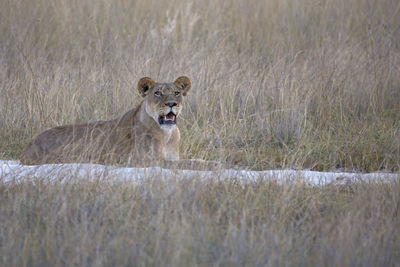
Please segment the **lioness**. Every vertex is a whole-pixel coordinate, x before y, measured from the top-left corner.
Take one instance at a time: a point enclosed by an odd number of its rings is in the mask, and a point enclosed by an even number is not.
[[[180,138],[180,132],[176,124],[179,114],[182,109],[183,99],[191,88],[191,83],[188,77],[182,76],[171,83],[157,83],[148,77],[140,78],[137,88],[143,100],[138,106],[124,114],[121,118],[108,121],[101,121],[50,128],[42,132],[28,144],[20,159],[21,163],[31,165],[50,163],[61,163],[86,162],[106,164],[111,163],[132,162],[140,165],[150,159],[159,159],[176,161],[180,159],[178,149]]]

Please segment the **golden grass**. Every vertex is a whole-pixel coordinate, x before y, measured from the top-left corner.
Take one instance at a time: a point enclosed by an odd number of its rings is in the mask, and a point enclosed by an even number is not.
[[[317,170],[343,169],[363,171],[400,170],[400,5],[398,1],[340,0],[223,0],[151,0],[147,1],[109,0],[2,0],[0,4],[0,158],[18,159],[24,145],[45,128],[64,124],[116,118],[139,103],[140,97],[135,87],[140,77],[149,76],[158,81],[171,81],[181,75],[191,77],[192,85],[179,123],[182,134],[181,157],[211,159],[260,169],[277,168],[309,168]],[[196,181],[158,181],[155,177],[143,185],[97,183],[81,181],[65,184],[34,182],[0,186],[0,257],[2,266],[65,265],[171,265],[175,266],[208,265],[372,265],[393,266],[400,262],[399,183],[363,184],[345,187],[310,188],[302,185],[284,186],[268,183],[238,185],[230,181],[200,183]]]
[[[118,117],[138,103],[141,99],[135,87],[139,77],[150,76],[159,81],[170,81],[183,74],[191,78],[194,86],[187,99],[180,125],[183,132],[182,153],[185,158],[216,159],[261,169],[292,166],[322,170],[341,168],[371,171],[383,169],[398,170],[400,151],[400,89],[399,4],[395,1],[338,0],[322,1],[313,0],[231,1],[110,1],[18,0],[1,2],[0,99],[0,148],[4,158],[17,158],[23,146],[42,129],[57,125]]]
[[[73,181],[65,184],[49,183],[44,179],[33,182],[0,186],[0,265],[5,266],[135,266],[139,265],[164,266],[208,266],[212,265],[233,266],[311,266],[396,266],[400,259],[399,204],[400,186],[398,182],[387,184],[361,184],[341,187],[331,186],[312,188],[299,184],[282,186],[269,182],[240,184],[233,181],[200,181],[196,179],[148,179],[142,184]]]

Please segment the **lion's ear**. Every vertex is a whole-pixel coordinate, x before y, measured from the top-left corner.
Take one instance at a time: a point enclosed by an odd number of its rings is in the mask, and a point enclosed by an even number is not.
[[[144,77],[140,79],[138,83],[138,90],[142,97],[145,97],[150,90],[154,87],[155,83],[151,78],[147,77]]]
[[[177,78],[174,83],[180,88],[183,90],[183,95],[186,96],[191,87],[191,83],[188,77],[184,76],[180,76],[182,77]]]

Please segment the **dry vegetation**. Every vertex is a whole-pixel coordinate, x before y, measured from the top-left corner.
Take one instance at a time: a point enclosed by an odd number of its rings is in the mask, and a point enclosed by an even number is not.
[[[308,266],[312,265],[327,266],[396,266],[400,260],[400,206],[399,201],[400,183],[370,185],[364,184],[343,187],[329,186],[322,188],[312,188],[302,185],[282,186],[264,182],[242,185],[229,181],[222,182],[172,179],[167,180],[149,179],[145,184],[137,186],[130,183],[114,184],[81,181],[67,184],[39,182],[0,186],[0,265],[5,266],[200,266],[220,265],[225,266]]]
[[[400,7],[397,1],[341,0],[319,1],[315,0],[227,1],[122,1],[2,0],[0,4],[0,90],[1,94],[0,113],[0,152],[3,158],[17,158],[23,146],[42,129],[52,126],[85,121],[116,118],[141,101],[135,85],[140,77],[150,76],[159,81],[170,81],[183,74],[189,76],[194,84],[187,101],[181,126],[183,139],[181,150],[185,158],[216,159],[261,169],[291,166],[312,168],[322,170],[341,168],[369,171],[384,169],[398,170],[400,154]]]
[[[149,76],[159,81],[171,81],[182,74],[191,77],[193,87],[186,101],[180,125],[182,135],[181,154],[183,158],[202,158],[243,165],[258,169],[294,167],[324,170],[340,169],[366,171],[388,170],[400,171],[400,5],[397,0],[252,0],[203,0],[199,1],[169,0],[130,1],[126,0],[0,0],[0,158],[18,159],[24,145],[42,129],[61,124],[116,118],[139,103],[140,97],[135,87],[139,78]],[[200,184],[196,181],[170,181],[169,185],[150,178],[148,183],[140,186],[125,184],[113,185],[83,181],[69,184],[23,183],[16,185],[0,185],[0,265],[172,265],[208,265],[212,263],[223,265],[394,265],[400,261],[400,187],[398,183],[341,187],[310,188],[303,186],[284,187],[269,183],[239,185],[229,181]]]

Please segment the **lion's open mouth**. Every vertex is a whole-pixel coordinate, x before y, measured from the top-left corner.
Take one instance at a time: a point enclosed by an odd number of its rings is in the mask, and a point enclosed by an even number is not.
[[[176,124],[176,115],[172,112],[170,112],[166,115],[160,115],[159,118],[159,123],[160,125],[169,124]]]

